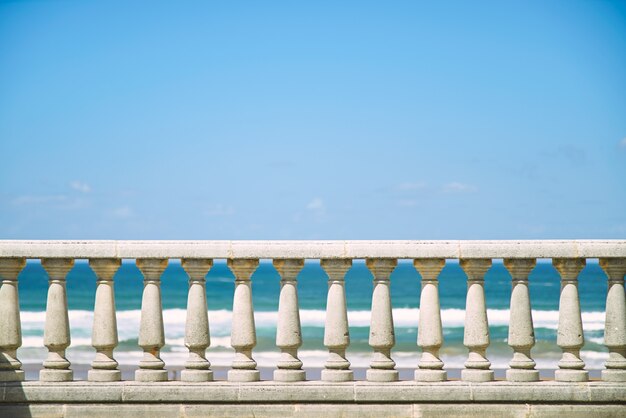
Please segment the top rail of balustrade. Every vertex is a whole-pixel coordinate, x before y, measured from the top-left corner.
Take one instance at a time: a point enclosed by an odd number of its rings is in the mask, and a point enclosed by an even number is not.
[[[420,241],[398,240],[352,240],[340,241],[269,240],[265,241],[241,240],[237,241],[225,240],[82,240],[0,240],[0,258],[18,257],[34,259],[47,258],[72,258],[77,259],[110,258],[130,259],[143,258],[201,258],[224,259],[245,258],[278,259],[282,258],[331,259],[395,258],[399,259],[430,258],[458,259],[465,258],[621,258],[626,257],[626,240],[462,240]]]

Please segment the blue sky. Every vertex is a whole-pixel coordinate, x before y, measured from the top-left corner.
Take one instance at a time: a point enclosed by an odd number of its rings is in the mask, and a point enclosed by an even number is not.
[[[0,1],[0,238],[79,239],[453,239],[626,238],[626,2],[593,1],[445,2],[168,2],[64,1]]]

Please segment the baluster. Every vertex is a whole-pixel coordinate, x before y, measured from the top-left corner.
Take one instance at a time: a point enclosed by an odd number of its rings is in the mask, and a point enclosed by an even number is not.
[[[144,286],[142,298],[142,304],[138,345],[143,349],[143,357],[139,364],[139,368],[135,373],[135,380],[144,382],[167,381],[169,376],[164,368],[165,364],[160,357],[160,350],[165,344],[160,285],[160,278],[168,264],[168,259],[137,259],[136,264],[144,276]]]
[[[287,382],[302,381],[306,379],[306,374],[302,367],[303,363],[298,357],[297,351],[302,344],[301,327],[299,311],[297,288],[297,276],[305,264],[303,259],[277,259],[272,262],[281,277],[281,287],[279,300],[276,344],[281,350],[281,357],[277,364],[278,369],[274,371],[274,380]]]
[[[539,373],[535,368],[535,362],[531,357],[531,350],[535,343],[533,323],[528,285],[528,277],[536,264],[536,259],[505,259],[504,264],[512,276],[512,290],[510,304],[510,315],[508,339],[508,343],[514,350],[513,358],[509,364],[511,368],[506,371],[506,380],[513,381],[526,382],[539,380]]]
[[[444,363],[439,357],[439,351],[443,343],[443,338],[438,287],[438,277],[445,264],[445,259],[414,259],[414,266],[421,276],[421,290],[419,312],[419,319],[417,345],[422,348],[422,355],[418,365],[419,369],[415,371],[415,380],[428,382],[443,381],[447,380],[447,373],[443,369]]]
[[[0,382],[13,381],[24,381],[24,372],[21,368],[22,364],[17,357],[17,350],[22,344],[18,289],[18,275],[24,267],[26,263],[25,258],[2,258],[0,261]]]
[[[482,382],[494,380],[494,372],[490,368],[491,363],[486,357],[486,350],[490,343],[489,330],[486,308],[484,289],[484,274],[488,271],[492,264],[490,259],[464,259],[459,262],[468,277],[468,288],[467,292],[464,337],[464,344],[469,350],[468,359],[465,363],[465,367],[462,371],[462,380],[473,382]]]
[[[395,344],[395,337],[390,290],[390,275],[397,265],[397,259],[367,259],[366,264],[374,276],[374,283],[372,299],[370,332],[369,337],[369,344],[374,350],[370,367],[365,374],[368,381],[386,382],[398,380],[398,372],[395,368],[395,363],[391,357],[391,349]]]
[[[608,276],[608,288],[606,304],[605,337],[605,344],[609,351],[609,357],[605,364],[606,369],[602,371],[602,379],[606,381],[621,382],[626,382],[626,300],[624,286],[624,277],[626,273],[626,258],[604,258],[600,260],[600,264]]]
[[[580,350],[584,344],[584,339],[578,289],[578,276],[586,264],[585,259],[569,258],[553,259],[553,264],[561,276],[561,289],[559,305],[559,319],[557,337],[557,344],[563,351],[562,359],[558,362],[559,369],[555,373],[556,381],[579,382],[588,380],[588,372],[584,370],[585,364],[580,357]]]
[[[121,373],[118,369],[118,363],[113,356],[113,351],[118,344],[118,340],[113,279],[121,264],[121,259],[92,259],[88,262],[97,276],[97,283],[95,299],[93,328],[92,333],[92,345],[96,350],[96,355],[92,365],[92,369],[88,371],[88,380],[104,382],[117,381],[121,380]]]
[[[352,259],[322,259],[320,265],[326,272],[329,278],[328,283],[329,287],[327,299],[324,344],[329,349],[329,357],[325,364],[325,368],[321,373],[321,379],[325,381],[344,382],[353,380],[353,373],[350,369],[350,364],[345,355],[350,342],[345,291],[345,275],[352,265]]]
[[[49,276],[49,281],[44,332],[44,344],[48,350],[48,355],[43,364],[44,369],[40,370],[40,380],[50,382],[73,381],[73,372],[70,368],[70,363],[65,356],[65,352],[71,343],[66,290],[66,275],[72,268],[74,264],[74,259],[60,259],[43,259],[42,264]]]
[[[231,334],[231,345],[236,351],[234,360],[232,364],[232,369],[228,371],[228,380],[235,382],[250,382],[260,380],[260,373],[256,368],[257,364],[252,357],[252,350],[257,345],[250,278],[260,263],[258,259],[228,259],[228,265],[235,275],[235,285]]]
[[[205,277],[213,265],[213,259],[182,259],[181,265],[190,277],[186,317],[185,338],[185,344],[189,351],[189,357],[181,374],[181,380],[192,382],[213,381],[213,373],[210,369],[210,363],[206,358],[206,350],[210,345],[210,334],[205,286],[206,282]]]

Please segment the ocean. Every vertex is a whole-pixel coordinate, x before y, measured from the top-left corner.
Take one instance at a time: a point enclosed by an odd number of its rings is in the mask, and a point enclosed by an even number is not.
[[[540,261],[530,276],[530,293],[537,342],[532,352],[538,368],[555,369],[561,352],[556,344],[560,276],[548,261]],[[396,338],[392,356],[399,367],[415,368],[421,352],[416,344],[420,290],[420,277],[410,260],[400,260],[391,277],[391,289]],[[327,354],[323,341],[327,284],[327,277],[317,261],[307,261],[298,278],[298,285],[303,341],[299,354],[306,368],[323,367]],[[19,277],[19,283],[23,344],[17,354],[24,364],[41,364],[47,353],[43,340],[48,275],[38,261],[29,261]],[[72,344],[66,356],[74,365],[89,365],[93,359],[95,351],[91,346],[91,336],[96,278],[86,261],[78,261],[67,277],[67,287]],[[590,260],[578,279],[585,339],[581,355],[588,369],[601,369],[608,355],[603,343],[604,316],[607,280],[597,261]],[[124,262],[115,277],[115,293],[120,344],[115,351],[115,357],[121,365],[137,365],[142,355],[142,349],[137,345],[143,284],[143,277],[133,262]],[[280,277],[269,261],[263,261],[252,277],[253,300],[258,344],[252,354],[260,367],[274,368],[280,354],[275,342]],[[466,287],[466,276],[457,261],[448,261],[440,276],[440,299],[445,340],[441,353],[446,368],[462,368],[468,351],[462,344]],[[207,351],[207,357],[214,366],[229,366],[235,352],[229,347],[234,277],[224,261],[217,261],[207,276],[207,294],[211,339],[211,346]],[[161,285],[166,344],[161,355],[167,366],[182,366],[187,356],[184,340],[188,279],[179,262],[173,259],[163,275]],[[346,277],[346,289],[351,342],[347,355],[353,367],[368,367],[372,350],[368,345],[372,282],[372,276],[363,261],[356,261]],[[507,344],[511,283],[510,276],[501,262],[496,261],[484,278],[491,340],[487,353],[493,368],[507,368],[513,351]]]

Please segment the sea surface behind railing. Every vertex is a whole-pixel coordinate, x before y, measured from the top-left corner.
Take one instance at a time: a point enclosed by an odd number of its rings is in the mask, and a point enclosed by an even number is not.
[[[533,357],[540,369],[555,369],[562,352],[556,344],[560,282],[559,274],[548,260],[537,264],[530,276],[530,293],[537,344],[533,349]],[[399,367],[415,368],[420,354],[416,341],[420,293],[420,277],[410,260],[401,260],[390,278],[396,339],[393,356]],[[308,261],[298,277],[298,288],[302,323],[303,345],[299,353],[305,367],[322,367],[328,355],[323,343],[327,288],[327,276],[316,261]],[[20,360],[26,364],[41,364],[48,352],[42,343],[48,278],[40,262],[30,260],[19,276],[19,283],[23,344],[18,353]],[[66,355],[74,366],[91,364],[94,354],[91,339],[96,278],[86,261],[78,261],[67,277],[67,286],[72,343]],[[604,317],[607,283],[606,276],[595,260],[590,260],[578,278],[585,342],[581,355],[588,369],[602,369],[608,351],[603,344]],[[467,284],[465,274],[456,261],[448,260],[440,276],[440,296],[445,340],[441,353],[447,368],[462,368],[467,356],[467,349],[462,344]],[[121,365],[136,365],[143,354],[137,343],[143,284],[143,276],[133,262],[125,262],[115,276],[115,292],[120,343],[114,354]],[[230,332],[234,277],[224,261],[217,261],[208,274],[206,283],[212,346],[207,350],[207,357],[214,366],[230,366],[235,352],[230,347]],[[275,367],[279,354],[275,343],[280,277],[270,262],[262,262],[252,278],[253,297],[258,343],[254,351],[254,357],[260,367]],[[161,356],[168,366],[181,366],[189,356],[184,340],[188,277],[178,261],[172,259],[161,281],[166,343]],[[346,288],[351,340],[347,357],[355,367],[368,367],[372,350],[368,343],[373,277],[363,261],[356,261],[346,277]],[[511,277],[501,262],[496,261],[485,277],[485,288],[492,345],[486,350],[494,368],[507,368],[513,351],[507,344]]]

